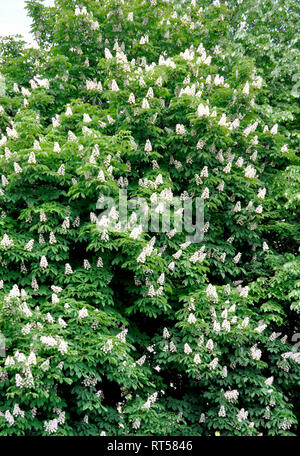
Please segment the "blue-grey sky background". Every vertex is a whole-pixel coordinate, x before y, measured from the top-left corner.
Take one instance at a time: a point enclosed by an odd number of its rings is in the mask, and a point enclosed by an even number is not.
[[[22,34],[26,41],[31,42],[33,41],[33,37],[30,33],[30,28],[31,20],[27,16],[25,8],[26,3],[25,0],[0,0],[0,35],[3,36],[15,34]],[[50,6],[54,4],[54,0],[45,0],[44,3],[45,5]]]

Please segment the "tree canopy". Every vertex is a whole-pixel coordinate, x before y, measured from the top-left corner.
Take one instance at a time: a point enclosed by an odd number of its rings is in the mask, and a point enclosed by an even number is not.
[[[300,354],[298,349],[300,297],[299,224],[299,41],[294,29],[299,21],[299,2],[275,0],[265,1],[245,1],[107,0],[55,0],[55,7],[45,7],[42,1],[26,1],[37,45],[29,46],[16,36],[0,39],[0,71],[5,81],[0,97],[0,255],[0,330],[5,339],[5,355],[0,360],[0,435],[262,435],[296,435],[300,416],[299,392]],[[200,239],[183,224],[178,230],[176,223],[184,211],[172,204],[204,203],[204,217]],[[170,228],[164,231],[151,224],[145,231],[140,218],[146,214],[157,219],[170,215]],[[118,204],[120,191],[132,202],[125,225]],[[116,202],[104,213],[104,203],[108,200]],[[193,227],[199,221],[193,207]]]

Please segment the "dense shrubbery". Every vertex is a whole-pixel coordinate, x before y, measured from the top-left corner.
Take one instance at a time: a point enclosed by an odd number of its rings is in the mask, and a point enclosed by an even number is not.
[[[299,207],[299,134],[296,129],[299,110],[289,80],[290,65],[280,67],[284,74],[270,86],[270,65],[262,52],[272,52],[258,40],[260,23],[253,23],[247,1],[231,9],[231,4],[164,1],[128,1],[56,0],[55,8],[46,8],[38,1],[27,2],[39,48],[26,48],[20,40],[8,38],[1,41],[1,72],[5,78],[5,93],[0,95],[0,162],[2,178],[0,189],[0,329],[6,340],[6,356],[0,359],[0,435],[166,435],[295,435],[299,416],[299,352],[291,339],[297,331],[300,297],[297,211]],[[126,189],[129,198],[140,198],[159,205],[158,212],[164,212],[175,197],[204,199],[204,238],[200,243],[187,242],[187,232],[145,232],[139,229],[140,208],[133,210],[125,231],[99,230],[97,202],[113,196],[117,204],[119,189]],[[291,34],[294,17],[280,2],[264,2],[276,7],[285,28]],[[283,56],[280,30],[276,30],[277,48]],[[110,211],[109,218],[118,223],[118,206]],[[240,30],[240,17],[248,19],[248,26]],[[298,55],[295,42],[290,55]],[[289,91],[283,107],[283,91]]]

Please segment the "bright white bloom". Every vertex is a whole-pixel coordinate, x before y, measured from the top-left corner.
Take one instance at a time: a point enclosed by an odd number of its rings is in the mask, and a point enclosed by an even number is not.
[[[18,174],[22,172],[22,168],[17,164],[19,163],[14,162],[14,170],[16,174]]]
[[[65,166],[63,163],[59,168],[57,172],[59,174],[57,175],[64,176],[65,172]]]
[[[9,236],[5,233],[3,236],[3,237],[0,243],[0,246],[4,248],[5,249],[9,248],[7,247],[12,247],[14,245],[13,240],[9,238]]]
[[[249,95],[249,91],[250,85],[249,87],[249,82],[247,81],[243,89],[243,94],[245,95]]]
[[[151,143],[149,139],[147,139],[145,145],[144,149],[146,153],[147,151],[148,153],[152,151],[152,147]]]
[[[185,354],[189,354],[193,351],[192,350],[189,344],[187,343],[185,343],[184,346],[184,352]]]
[[[242,328],[246,328],[248,326],[250,319],[249,317],[245,317],[242,322],[241,324]]]
[[[226,415],[225,407],[222,405],[219,410],[218,415],[220,417],[225,417]]]
[[[146,360],[146,355],[144,355],[136,361],[137,364],[141,366],[143,365]]]
[[[80,319],[84,318],[88,316],[88,312],[86,308],[85,307],[81,309],[78,314],[78,318]]]
[[[84,269],[88,270],[92,267],[91,266],[88,260],[86,259],[84,259]]]
[[[201,359],[199,354],[195,354],[194,358],[193,359],[194,363],[198,365],[199,364],[201,363]]]
[[[257,326],[254,330],[259,333],[262,333],[267,326],[268,325],[261,322],[259,322],[258,328]]]
[[[203,414],[202,412],[199,419],[199,423],[204,423],[206,419],[204,412]]]
[[[176,124],[176,134],[181,135],[182,135],[186,134],[186,130],[184,126],[185,125],[180,124]]]
[[[191,324],[195,324],[197,320],[196,319],[195,315],[192,313],[191,312],[188,318],[188,323]]]
[[[263,244],[263,251],[265,251],[269,250],[268,244],[264,241]]]
[[[215,301],[218,301],[218,295],[216,289],[216,287],[210,284],[209,284],[206,290],[206,294],[208,298],[210,298]]]
[[[252,359],[256,360],[260,360],[262,353],[260,349],[259,350],[255,344],[252,348],[251,346],[250,352]]]
[[[167,328],[164,328],[163,331],[163,337],[164,339],[168,339],[170,336],[170,334]]]
[[[134,93],[132,93],[129,95],[128,102],[131,104],[135,104],[135,97]]]
[[[42,256],[40,262],[40,266],[43,270],[47,269],[48,265],[48,262],[45,256]]]
[[[212,351],[214,348],[214,344],[212,339],[209,339],[207,343],[206,344],[206,348],[210,351]]]
[[[114,91],[118,91],[120,90],[116,81],[114,79],[111,84],[111,90]]]
[[[121,340],[121,341],[125,343],[126,341],[126,336],[128,332],[128,329],[124,329],[124,330],[117,334],[116,337]]]
[[[35,353],[32,351],[31,351],[28,358],[27,363],[29,365],[34,364],[32,365],[36,365],[37,362]]]
[[[264,199],[266,194],[266,188],[259,188],[258,193],[257,195],[259,199]]]
[[[54,305],[58,304],[60,300],[59,299],[56,293],[53,293],[51,296],[52,304]]]
[[[54,144],[53,151],[59,153],[61,150],[60,146],[58,142],[54,142]]]
[[[11,411],[7,410],[4,415],[4,416],[6,420],[9,424],[11,426],[13,425],[15,421],[13,415],[9,412]]]
[[[53,117],[52,120],[52,124],[53,128],[58,128],[60,126],[59,117],[57,116],[58,117]]]
[[[256,176],[256,172],[255,168],[254,168],[250,165],[248,165],[245,170],[245,177],[250,178],[255,178]]]
[[[40,340],[41,340],[42,343],[49,347],[53,347],[57,345],[58,343],[56,339],[54,337],[50,336],[41,336]]]
[[[271,386],[273,384],[274,378],[273,376],[270,377],[265,380],[265,383],[267,386]]]
[[[173,353],[177,352],[177,349],[174,343],[173,342],[172,340],[170,343],[170,351]]]
[[[142,100],[142,109],[149,109],[150,107],[148,100],[145,98]]]
[[[235,205],[233,211],[236,213],[241,211],[241,203],[239,200]]]
[[[58,319],[58,323],[62,328],[66,328],[67,326],[67,324],[63,318],[59,317]]]
[[[58,420],[56,417],[55,419],[47,421],[44,422],[44,427],[45,431],[49,434],[53,434],[57,432],[58,428]]]
[[[209,190],[207,186],[203,191],[201,197],[203,199],[208,199],[209,197]]]
[[[71,131],[69,129],[68,134],[68,141],[75,141],[77,138],[75,134]]]
[[[9,293],[9,297],[12,298],[19,298],[20,296],[20,291],[17,285],[15,284],[12,288]]]
[[[165,275],[166,274],[162,273],[157,280],[157,283],[161,285],[163,285],[165,280]]]
[[[228,371],[226,366],[224,366],[222,370],[222,378],[226,378],[228,374]]]
[[[25,414],[24,411],[21,410],[18,404],[16,404],[14,405],[13,414],[15,416],[21,416],[23,419]]]
[[[278,130],[278,124],[276,124],[271,128],[270,133],[273,135],[277,134]]]
[[[16,139],[18,138],[18,134],[15,128],[14,127],[12,128],[7,127],[6,130],[7,136],[11,138]]]
[[[83,116],[83,122],[86,123],[90,123],[92,120],[90,116],[88,114],[84,113]]]
[[[73,114],[72,110],[70,106],[68,106],[65,113],[65,116],[69,117],[73,115]]]
[[[229,390],[224,393],[224,396],[228,402],[233,402],[237,400],[239,396],[239,392],[236,390]]]
[[[241,157],[240,156],[236,162],[236,166],[238,167],[242,167],[244,162],[244,159]]]
[[[99,257],[97,261],[97,265],[98,269],[99,267],[103,267],[103,261],[101,257]]]
[[[34,140],[34,142],[33,146],[34,150],[41,150],[41,148],[39,142],[40,141]]]
[[[172,255],[174,259],[179,259],[182,254],[182,250],[180,248],[176,253]]]
[[[231,328],[230,322],[229,321],[225,319],[222,323],[222,328],[228,332],[230,332]]]
[[[233,258],[233,261],[236,265],[238,263],[242,255],[240,252]]]
[[[174,262],[170,262],[172,263],[169,263],[168,268],[173,271],[175,267],[175,263]]]
[[[8,180],[7,179],[4,175],[2,175],[1,180],[2,186],[5,186],[9,184]]]
[[[226,174],[229,174],[231,170],[232,164],[232,162],[228,162],[226,166],[223,168],[223,172]]]
[[[198,108],[197,109],[197,113],[198,117],[208,117],[210,113],[209,112],[209,107],[207,106],[202,105],[204,104],[199,104]]]
[[[246,420],[248,416],[248,411],[244,411],[246,410],[243,408],[236,414],[238,415],[236,415],[239,422]]]
[[[209,363],[209,367],[212,369],[216,369],[216,368],[218,364],[218,359],[217,357],[215,358],[210,362],[212,363]]]
[[[226,128],[227,124],[226,115],[224,112],[221,117],[221,118],[218,123],[220,126],[225,126]]]
[[[240,294],[241,297],[246,297],[248,296],[249,288],[248,286],[244,286],[246,287],[242,287],[239,294]]]
[[[72,268],[71,268],[70,264],[67,263],[65,266],[65,274],[68,275],[72,274],[73,272]]]
[[[49,369],[50,363],[49,359],[48,359],[42,363],[41,366],[40,366],[43,371],[47,371]]]
[[[34,152],[30,152],[28,160],[29,165],[30,164],[36,164],[36,159],[35,154]]]
[[[51,285],[51,290],[55,293],[60,293],[62,292],[62,288],[60,287],[54,286],[56,285]]]
[[[68,345],[66,341],[62,340],[59,343],[58,347],[58,351],[62,354],[66,354],[68,350]]]
[[[220,323],[216,320],[214,320],[213,324],[213,328],[214,332],[218,333],[219,331],[220,333],[221,326],[220,328]]]
[[[217,186],[217,190],[220,192],[222,192],[224,189],[224,185],[225,185],[224,181],[220,181],[222,182]]]
[[[113,342],[112,339],[108,339],[104,346],[103,345],[102,350],[106,353],[107,353],[112,350],[113,346]]]
[[[12,356],[7,356],[7,357],[4,364],[6,366],[10,366],[15,364],[15,362]]]
[[[262,83],[263,81],[261,76],[257,76],[259,77],[256,77],[254,81],[253,80],[252,85],[255,87],[260,88],[262,87]]]
[[[105,55],[105,58],[108,59],[112,59],[113,57],[109,49],[107,48],[106,47],[104,51]]]
[[[25,385],[24,384],[23,380],[20,374],[16,374],[15,376],[15,380],[16,386],[21,388]]]

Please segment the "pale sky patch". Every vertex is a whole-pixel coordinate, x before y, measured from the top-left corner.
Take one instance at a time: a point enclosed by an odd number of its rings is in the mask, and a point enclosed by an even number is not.
[[[21,34],[27,42],[33,42],[33,38],[30,32],[31,19],[27,15],[27,11],[25,10],[26,2],[25,0],[0,0],[0,36],[3,36],[17,34]],[[53,6],[55,0],[47,0],[43,2],[45,6]]]

